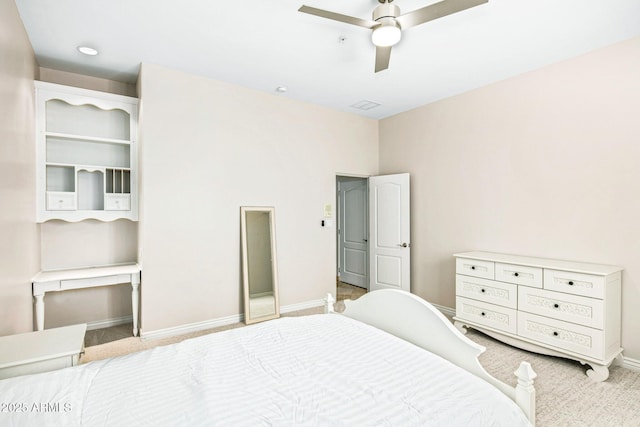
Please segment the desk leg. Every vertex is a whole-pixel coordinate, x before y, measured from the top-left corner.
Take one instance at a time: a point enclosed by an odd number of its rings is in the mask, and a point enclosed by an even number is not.
[[[136,336],[138,335],[138,324],[139,292],[140,278],[139,273],[134,275],[133,275],[131,283],[132,287],[132,306],[133,328],[133,335]]]
[[[35,301],[36,319],[37,331],[42,331],[44,328],[44,293],[39,295],[34,295],[36,302]]]

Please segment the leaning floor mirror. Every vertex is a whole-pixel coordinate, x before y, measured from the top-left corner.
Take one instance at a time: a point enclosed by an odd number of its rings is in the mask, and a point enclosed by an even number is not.
[[[252,207],[242,206],[241,211],[241,233],[243,286],[245,313],[245,323],[250,324],[280,317],[278,290],[275,233],[275,209],[271,207]]]

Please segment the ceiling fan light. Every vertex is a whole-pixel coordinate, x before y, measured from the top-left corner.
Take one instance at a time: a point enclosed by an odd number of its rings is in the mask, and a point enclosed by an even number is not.
[[[77,48],[79,52],[80,52],[86,55],[93,56],[98,55],[98,51],[96,49],[86,46],[78,46]]]
[[[373,29],[372,34],[372,40],[373,44],[379,47],[387,47],[392,46],[396,44],[400,41],[401,37],[401,30],[397,23],[393,19],[389,19],[384,22],[379,26]]]

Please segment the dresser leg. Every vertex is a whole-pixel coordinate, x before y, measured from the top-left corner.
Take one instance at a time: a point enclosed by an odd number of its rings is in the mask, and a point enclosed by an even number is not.
[[[622,352],[621,350],[621,352],[617,354],[617,355],[612,361],[609,365],[609,368],[616,366],[623,367],[624,365],[624,358]]]
[[[586,371],[587,376],[593,380],[599,382],[605,381],[609,376],[609,370],[607,366],[592,364],[588,365],[592,368]]]
[[[464,335],[466,335],[467,331],[467,325],[463,323],[456,320],[455,322],[454,320],[454,326]]]

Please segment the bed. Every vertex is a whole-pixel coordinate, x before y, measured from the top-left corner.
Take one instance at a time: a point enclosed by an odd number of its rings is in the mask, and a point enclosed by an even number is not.
[[[420,298],[402,291],[383,290],[372,292],[348,304],[343,314],[332,313],[331,298],[327,304],[327,314],[283,318],[187,340],[171,345],[46,373],[19,377],[0,381],[0,426],[92,426],[96,425],[243,426],[505,426],[512,427],[533,425],[535,409],[534,373],[525,361],[517,371],[518,385],[513,388],[493,378],[480,366],[477,357],[484,349],[466,338],[436,309]]]

